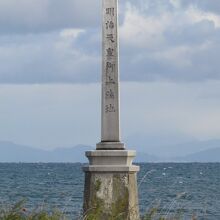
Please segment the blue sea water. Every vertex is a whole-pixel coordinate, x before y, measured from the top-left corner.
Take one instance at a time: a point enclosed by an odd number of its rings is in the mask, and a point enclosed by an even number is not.
[[[178,163],[147,163],[145,164],[139,164],[142,170],[138,173],[139,199],[140,211],[142,214],[152,207],[158,207],[158,212],[170,217],[173,213],[180,213],[184,219],[190,219],[194,214],[198,219],[211,220],[220,220],[220,164],[216,163],[209,164],[193,163],[184,164]],[[24,198],[27,199],[26,208],[31,210],[42,206],[48,210],[58,208],[72,219],[76,219],[80,214],[82,208],[84,179],[84,174],[82,171],[82,164],[46,164],[40,163],[30,164],[20,163],[16,164],[10,163],[2,163],[0,166],[0,208],[16,202]]]

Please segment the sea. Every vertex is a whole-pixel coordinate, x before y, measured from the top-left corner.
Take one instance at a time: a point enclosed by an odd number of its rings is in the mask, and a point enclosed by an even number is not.
[[[141,215],[148,213],[152,210],[156,210],[155,215],[155,219],[162,215],[168,218],[178,215],[183,219],[191,219],[193,218],[205,220],[220,220],[220,163],[141,163],[138,178],[139,205]],[[58,209],[63,213],[71,220],[75,220],[79,219],[82,212],[83,193],[84,183],[84,174],[82,171],[83,164],[77,163],[0,163],[0,209],[5,208],[9,208],[18,201],[25,200],[25,209],[31,211],[39,209],[51,210]]]

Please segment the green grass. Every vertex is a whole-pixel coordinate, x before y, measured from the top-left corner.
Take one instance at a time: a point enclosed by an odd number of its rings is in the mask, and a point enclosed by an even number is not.
[[[8,207],[0,208],[0,220],[67,220],[63,214],[59,211],[58,210],[54,210],[51,212],[49,212],[43,209],[43,208],[35,210],[36,211],[28,211],[25,207],[25,201],[21,201],[10,207]]]
[[[69,218],[65,217],[63,213],[62,212],[58,210],[54,210],[49,212],[45,209],[41,207],[33,211],[30,211],[25,208],[25,201],[21,201],[10,207],[3,207],[5,208],[0,207],[0,220],[70,220]],[[171,215],[171,214],[165,216],[161,216],[158,207],[153,207],[147,211],[145,215],[141,217],[141,220],[179,220],[183,219],[183,215],[182,217],[183,211],[179,210],[175,213]],[[92,218],[87,216],[88,217],[79,217],[78,220],[101,220],[96,218]],[[190,220],[197,220],[196,216],[192,216]]]

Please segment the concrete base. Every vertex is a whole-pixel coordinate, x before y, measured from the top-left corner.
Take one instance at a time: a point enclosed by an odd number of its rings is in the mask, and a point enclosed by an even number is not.
[[[97,150],[125,150],[125,146],[124,143],[118,142],[101,142],[97,144],[96,147]]]
[[[130,151],[124,150],[97,150],[93,151],[90,151],[86,152],[86,155],[89,160],[90,167],[91,166],[103,166],[107,165],[112,166],[132,166],[132,162],[134,158],[136,155],[136,151],[128,150]]]
[[[86,152],[86,155],[89,159],[90,165],[84,167],[83,169],[85,173],[84,205],[84,212],[85,218],[83,219],[92,220],[139,220],[138,194],[137,189],[137,182],[136,175],[140,167],[132,165],[132,161],[135,156],[135,151],[121,151],[109,150],[103,151],[98,150],[96,151],[92,151]]]

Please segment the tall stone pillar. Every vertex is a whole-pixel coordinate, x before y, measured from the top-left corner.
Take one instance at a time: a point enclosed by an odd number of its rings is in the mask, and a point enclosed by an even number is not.
[[[85,152],[89,160],[89,165],[84,167],[85,177],[84,202],[84,211],[85,219],[93,220],[139,220],[138,194],[137,189],[137,179],[136,175],[140,168],[131,164],[136,155],[136,151],[131,151],[125,150],[125,146],[120,140],[120,106],[119,83],[119,64],[118,29],[118,0],[102,0],[103,7],[102,8],[103,12],[102,35],[103,39],[102,54],[102,104],[101,102],[102,114],[101,119],[102,123],[101,130],[101,142],[97,144],[95,151]]]

